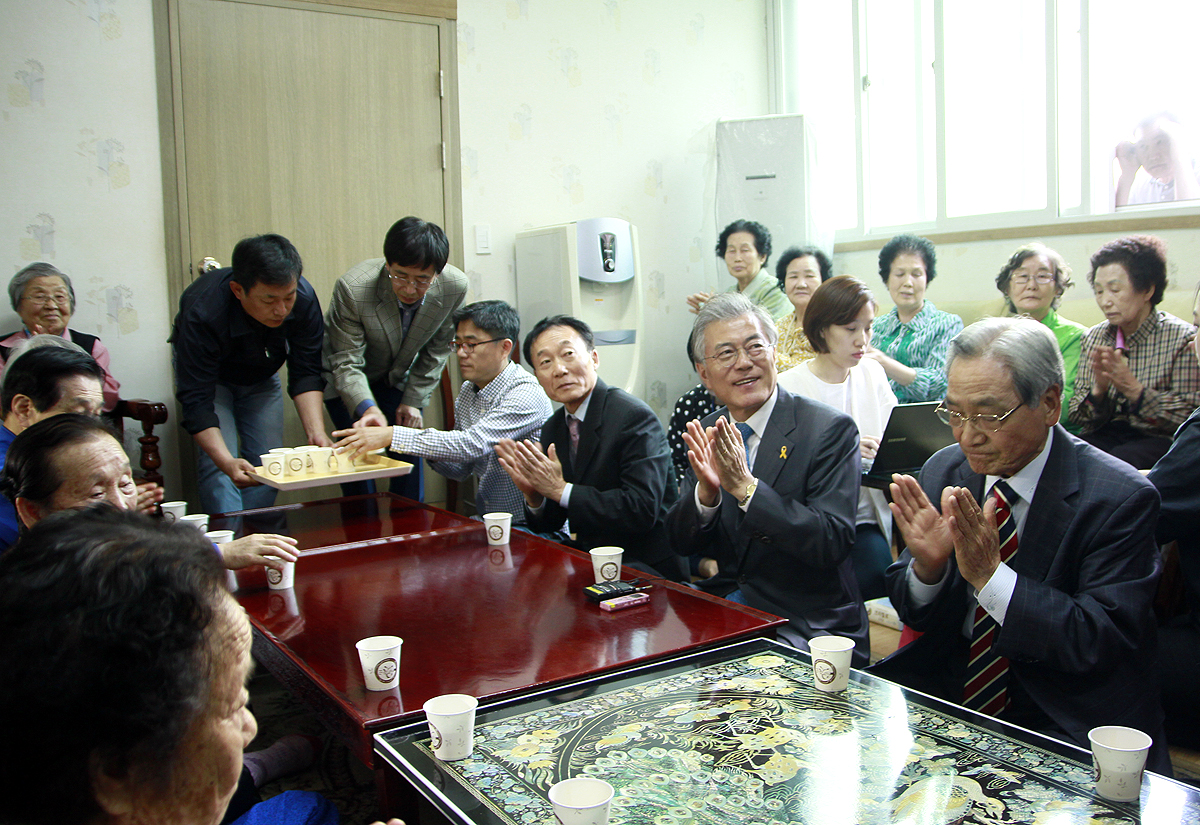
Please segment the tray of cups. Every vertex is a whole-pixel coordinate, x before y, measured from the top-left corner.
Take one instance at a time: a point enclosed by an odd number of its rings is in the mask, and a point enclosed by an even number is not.
[[[262,465],[253,469],[248,475],[261,483],[285,491],[404,475],[412,470],[412,464],[380,455],[381,451],[364,454],[351,463],[348,454],[338,455],[329,447],[299,447],[295,448],[279,448],[261,456]]]

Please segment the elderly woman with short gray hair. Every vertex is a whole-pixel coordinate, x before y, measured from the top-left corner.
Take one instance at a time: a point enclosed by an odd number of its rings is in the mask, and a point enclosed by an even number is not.
[[[103,392],[104,398],[103,411],[112,411],[119,397],[119,384],[110,371],[110,353],[98,337],[67,328],[76,306],[76,297],[69,277],[49,263],[37,262],[20,269],[11,279],[8,288],[11,305],[22,321],[22,330],[0,336],[0,366],[6,363],[19,344],[33,335],[46,334],[59,336],[76,344],[95,359],[104,372]]]

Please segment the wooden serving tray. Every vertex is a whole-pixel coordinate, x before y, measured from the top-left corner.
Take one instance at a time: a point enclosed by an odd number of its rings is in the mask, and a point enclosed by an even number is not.
[[[263,467],[256,467],[248,474],[261,483],[282,491],[297,490],[343,483],[376,479],[408,474],[412,470],[413,464],[383,456],[377,456],[371,464],[352,471],[331,473],[328,472],[301,476],[271,476],[262,472]]]

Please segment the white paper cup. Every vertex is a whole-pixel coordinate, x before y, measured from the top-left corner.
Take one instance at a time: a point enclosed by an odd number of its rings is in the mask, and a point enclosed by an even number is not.
[[[182,523],[189,524],[202,532],[208,532],[209,516],[206,514],[189,514],[179,517],[177,520]]]
[[[329,456],[327,460],[327,471],[330,473],[338,473],[347,471],[351,468],[352,464],[349,453],[338,453],[335,448],[331,448]]]
[[[474,697],[466,694],[447,694],[427,700],[423,706],[429,724],[431,740],[430,745],[436,757],[444,761],[465,759],[471,755],[473,748],[473,731],[478,700]]]
[[[1113,801],[1133,801],[1139,799],[1143,772],[1149,748],[1152,744],[1152,738],[1144,732],[1133,728],[1120,726],[1102,726],[1091,729],[1088,734],[1092,751],[1096,791],[1101,797]]]
[[[608,825],[609,809],[614,793],[613,787],[605,781],[594,777],[578,777],[560,781],[549,788],[548,796],[553,808],[555,816],[562,825]]]
[[[385,691],[397,687],[401,648],[403,641],[400,637],[385,635],[365,638],[356,643],[367,689],[374,691]]]
[[[219,545],[233,541],[234,537],[234,531],[230,530],[216,530],[204,532],[205,534],[214,544]]]
[[[288,590],[292,588],[294,583],[295,562],[284,561],[284,571],[266,565],[266,573],[269,589],[274,590]]]
[[[262,471],[265,475],[276,477],[282,477],[284,473],[284,461],[287,454],[273,451],[260,455]]]
[[[483,520],[489,545],[507,545],[510,540],[512,514],[505,512],[495,512],[483,515]]]
[[[318,473],[318,465],[317,465],[319,453],[323,448],[315,446],[308,445],[294,448],[293,455],[300,454],[304,459],[304,475],[312,475]]]
[[[843,691],[847,687],[854,645],[854,640],[848,638],[835,636],[822,636],[812,638],[808,642],[812,659],[815,686],[822,691],[831,692]]]
[[[168,522],[174,522],[187,513],[187,501],[171,501],[161,503],[160,506],[164,520]]]
[[[330,472],[330,461],[332,454],[332,448],[328,447],[313,447],[309,450],[312,466],[312,473],[319,475],[323,475]]]
[[[296,477],[305,475],[307,471],[307,453],[301,448],[297,448],[288,451],[284,459],[284,473],[285,477]]]
[[[597,547],[589,551],[592,561],[594,573],[595,583],[612,582],[620,579],[623,548],[610,546],[608,547]]]

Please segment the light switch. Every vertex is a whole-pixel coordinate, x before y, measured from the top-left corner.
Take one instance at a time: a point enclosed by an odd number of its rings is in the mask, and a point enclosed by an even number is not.
[[[491,254],[490,237],[490,225],[484,224],[475,224],[476,255]]]

